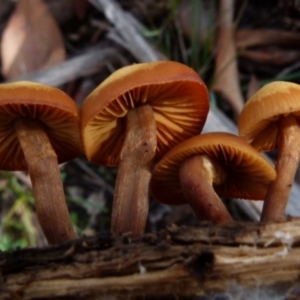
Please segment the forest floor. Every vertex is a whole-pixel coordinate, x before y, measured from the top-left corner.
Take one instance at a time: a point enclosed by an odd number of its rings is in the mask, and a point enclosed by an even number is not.
[[[165,59],[178,61],[190,66],[199,73],[209,89],[211,98],[211,106],[220,111],[235,124],[243,103],[265,83],[275,80],[288,80],[296,83],[300,81],[300,31],[300,1],[248,1],[244,0],[232,1],[172,0],[146,1],[124,0],[117,1],[118,11],[114,9],[112,14],[109,1],[64,0],[28,1],[25,6],[20,0],[18,4],[12,1],[2,1],[0,9],[0,18],[2,82],[24,79],[36,81],[59,87],[73,98],[79,107],[90,92],[114,71],[126,65],[153,60]],[[80,236],[109,231],[111,210],[116,174],[116,169],[99,166],[89,162],[82,156],[61,166],[62,176],[72,220]],[[45,242],[35,215],[30,179],[25,172],[2,172],[0,179],[1,204],[0,249],[5,250],[30,246],[43,246]],[[196,225],[197,221],[189,206],[172,207],[161,205],[151,198],[146,232],[155,233],[171,224],[184,225]],[[225,203],[236,220],[250,220],[246,213],[235,203],[225,198]],[[227,46],[233,44],[233,52],[228,51]],[[10,59],[13,50],[16,56],[15,60]],[[138,36],[142,37],[142,43],[137,40]],[[129,31],[134,28],[133,37]],[[21,19],[24,24],[17,23]]]
[[[80,107],[88,94],[115,71],[130,64],[160,60],[174,60],[190,66],[200,75],[209,90],[211,107],[235,128],[241,110],[245,102],[266,83],[277,80],[282,80],[300,83],[300,2],[295,0],[286,1],[230,0],[209,1],[200,0],[30,0],[1,1],[0,10],[1,61],[1,83],[19,80],[30,80],[57,87],[67,93]],[[61,246],[75,252],[70,254],[64,253],[81,259],[81,247],[92,247],[99,242],[94,240],[96,234],[104,235],[110,231],[110,220],[117,169],[91,163],[83,155],[60,166],[67,201],[72,220],[79,237],[83,237],[82,244]],[[46,242],[36,217],[30,179],[27,172],[19,171],[12,172],[0,171],[0,252],[20,248],[45,246]],[[163,237],[155,247],[164,247],[172,237],[175,246],[190,243],[191,250],[199,241],[178,239],[176,225],[200,225],[189,205],[169,206],[161,204],[151,197],[146,231],[149,235],[140,243],[129,245],[127,239],[121,241],[122,246],[111,246],[118,252],[121,248],[147,246],[152,243],[152,235],[164,230]],[[261,246],[256,263],[269,245],[274,245],[279,252],[290,250],[290,244],[280,243],[287,235],[269,243],[269,236],[263,236],[263,232],[279,233],[271,226],[259,230],[253,222],[253,234],[262,233],[259,239]],[[235,221],[251,221],[255,219],[240,205],[230,199],[223,199]],[[298,221],[291,223],[292,232],[296,248],[292,255],[298,254],[299,238],[297,233]],[[207,248],[218,257],[223,240]],[[245,240],[234,242],[235,247],[239,242],[247,250],[249,233],[246,229]],[[61,259],[54,248],[46,251],[53,252],[53,259]],[[276,263],[278,252],[266,265]],[[298,292],[283,299],[298,299]],[[217,130],[224,131],[227,123],[221,123]],[[221,249],[222,255],[231,248],[231,244]],[[139,249],[134,266],[142,269],[138,262]],[[178,280],[183,276],[190,276],[180,270]],[[220,232],[237,229],[223,227]],[[183,256],[194,255],[193,250],[187,255],[183,248]],[[292,276],[296,276],[297,270],[290,269]],[[129,273],[137,270],[127,270],[125,265],[124,271]],[[211,227],[204,225],[205,233]],[[204,299],[199,296],[187,299]],[[232,299],[224,296],[216,299]],[[106,265],[102,266],[106,275]],[[160,259],[156,264],[161,267]],[[240,248],[235,249],[241,255]]]

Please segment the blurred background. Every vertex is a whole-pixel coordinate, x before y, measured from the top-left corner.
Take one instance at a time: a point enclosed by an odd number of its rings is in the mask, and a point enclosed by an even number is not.
[[[71,96],[79,107],[88,94],[115,70],[133,63],[160,60],[175,60],[190,66],[199,73],[209,89],[212,109],[204,131],[230,131],[236,133],[236,121],[245,101],[267,82],[278,80],[284,80],[300,83],[300,1],[296,0],[250,0],[142,0],[22,0],[16,1],[0,0],[1,69],[0,79],[2,83],[17,80],[31,80],[58,87]],[[83,156],[60,166],[66,197],[72,220],[79,236],[94,234],[101,231],[109,231],[110,225],[111,204],[113,198],[116,169],[90,163]],[[26,172],[0,172],[0,250],[14,249],[18,247],[39,246],[46,244],[36,218],[30,180]],[[188,206],[172,207],[161,205],[151,198],[147,231],[154,233],[172,223],[191,225],[198,223]],[[248,202],[223,199],[236,220],[258,220],[260,205],[253,205]],[[292,199],[289,210],[299,212],[299,207],[294,208]],[[299,195],[296,183],[292,198]]]

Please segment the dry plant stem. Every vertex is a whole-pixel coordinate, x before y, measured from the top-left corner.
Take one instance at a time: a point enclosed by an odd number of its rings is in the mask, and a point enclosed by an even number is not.
[[[233,221],[225,206],[213,189],[213,184],[214,180],[220,180],[224,175],[221,170],[216,170],[214,166],[210,163],[208,158],[204,156],[194,156],[184,161],[180,167],[180,181],[182,189],[187,201],[191,206],[197,217],[201,221],[205,220],[210,221],[216,224],[227,223]]]
[[[151,175],[151,171],[157,143],[156,132],[156,125],[151,105],[144,105],[130,110],[126,117],[126,133],[121,154],[116,183],[112,215],[112,232],[115,234],[130,232],[132,237],[136,237],[142,235],[144,231],[148,215],[149,197],[149,183]]]
[[[214,73],[214,77],[213,90],[221,94],[231,105],[237,120],[244,104],[243,97],[240,89],[237,62],[236,56],[237,56],[234,38],[234,34],[235,28],[233,23],[234,13],[234,0],[221,0],[219,3],[219,16],[218,21],[219,25],[219,29],[217,41],[217,48],[216,63]]]
[[[37,120],[29,118],[17,118],[14,123],[16,132],[28,166],[29,174],[31,178],[36,210],[39,221],[45,235],[49,244],[59,243],[76,238],[70,218],[64,195],[64,191],[59,171],[57,158],[42,124]]]
[[[275,181],[270,184],[264,203],[261,219],[263,221],[277,221],[284,220],[285,216],[285,211],[291,189],[293,185],[295,174],[299,164],[300,156],[300,130],[299,125],[296,119],[292,114],[287,117],[282,117],[278,127],[278,156],[275,168],[277,173]]]

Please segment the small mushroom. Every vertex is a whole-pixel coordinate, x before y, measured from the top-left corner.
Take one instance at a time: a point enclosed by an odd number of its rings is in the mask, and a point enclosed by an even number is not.
[[[144,231],[148,213],[149,183],[153,162],[158,159],[171,148],[182,141],[200,132],[205,122],[209,107],[208,93],[206,87],[196,72],[184,65],[176,62],[166,61],[145,63],[128,66],[116,71],[93,91],[84,102],[81,111],[81,129],[85,152],[88,159],[93,162],[110,166],[119,166],[117,176],[112,215],[112,232],[116,234],[131,232],[131,236],[140,236]]]
[[[0,170],[28,170],[32,183],[35,205],[38,218],[43,231],[50,244],[58,243],[76,238],[70,218],[64,195],[58,164],[74,158],[82,153],[79,128],[79,112],[73,100],[60,90],[36,83],[22,81],[14,83],[0,84]]]
[[[231,222],[232,219],[223,203],[219,197],[234,198],[241,198],[257,200],[264,198],[270,181],[274,180],[276,175],[275,170],[263,156],[241,138],[229,133],[216,133],[207,133],[193,137],[179,144],[170,150],[158,163],[153,172],[150,184],[151,192],[155,199],[162,203],[171,205],[190,204],[192,208],[199,220],[206,220],[217,224]]]
[[[296,171],[299,164],[300,154],[300,130],[299,126],[300,116],[300,85],[293,83],[277,81],[267,84],[262,88],[248,100],[241,113],[239,121],[239,132],[240,136],[247,140],[251,145],[259,151],[269,151],[274,149],[278,149],[278,155],[275,168],[277,172],[277,177],[275,181],[271,183],[267,194],[265,200],[261,218],[262,221],[276,221],[285,219],[285,211],[291,189],[293,184]]]

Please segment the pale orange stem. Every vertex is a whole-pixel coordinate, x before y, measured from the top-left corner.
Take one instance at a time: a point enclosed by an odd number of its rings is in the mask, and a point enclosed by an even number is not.
[[[209,162],[209,158],[202,156],[193,156],[182,163],[180,167],[180,181],[183,192],[187,201],[191,206],[200,222],[204,220],[210,221],[216,224],[227,223],[233,221],[223,202],[215,192],[213,188],[213,182],[220,174],[220,170],[216,170],[214,166]]]
[[[60,243],[69,240],[75,239],[76,237],[70,218],[65,199],[63,186],[60,175],[57,158],[42,124],[37,120],[29,118],[19,118],[14,121],[15,130],[26,160],[30,177],[32,182],[32,186],[35,202],[35,206],[38,218],[43,231],[49,244]]]
[[[126,134],[121,153],[116,183],[112,215],[112,231],[114,234],[129,233],[132,237],[136,237],[142,235],[145,229],[148,214],[149,202],[149,183],[151,176],[151,171],[156,150],[157,141],[156,134],[156,125],[153,113],[152,107],[148,105],[144,105],[130,110],[126,117]]]
[[[289,116],[281,118],[278,128],[278,156],[275,167],[277,174],[276,179],[270,184],[264,203],[261,219],[263,221],[279,221],[285,219],[285,211],[289,196],[294,180],[295,175],[299,164],[300,156],[300,130],[299,125],[296,119],[293,115],[289,115]]]

